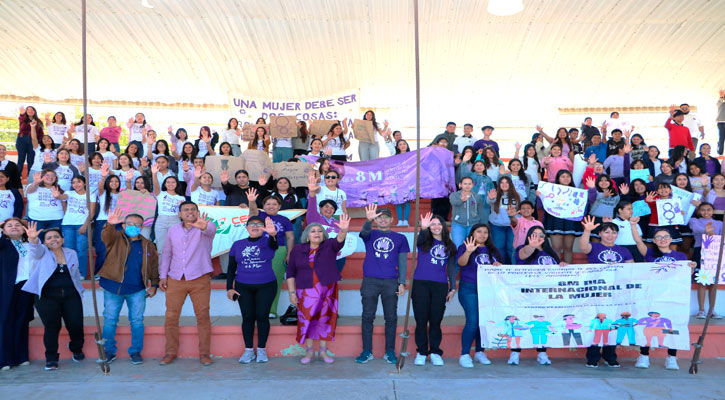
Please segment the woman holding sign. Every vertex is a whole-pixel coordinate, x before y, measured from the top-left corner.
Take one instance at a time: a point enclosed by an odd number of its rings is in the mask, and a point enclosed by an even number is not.
[[[707,202],[702,202],[697,209],[698,218],[691,218],[689,225],[695,236],[695,245],[692,260],[697,263],[698,267],[701,261],[703,241],[702,236],[705,235],[710,236],[717,235],[721,235],[723,230],[723,222],[713,219],[713,214],[714,210],[713,205]],[[698,283],[697,286],[699,312],[696,314],[696,318],[702,319],[706,318],[706,314],[704,306],[706,292],[708,293],[710,309],[714,309],[717,287],[717,285],[708,285],[707,289],[704,285]],[[712,318],[720,319],[722,317],[713,311]]]
[[[363,120],[372,122],[374,143],[359,142],[359,155],[361,161],[365,161],[378,159],[380,150],[379,145],[378,135],[385,136],[386,132],[389,132],[388,125],[388,120],[384,121],[384,125],[381,129],[376,119],[375,113],[371,110],[367,110],[363,116]]]
[[[334,160],[343,161],[347,161],[347,156],[346,149],[350,146],[350,142],[346,140],[347,130],[347,117],[344,120],[344,128],[340,123],[336,123],[331,126],[327,134],[322,139],[323,146],[331,149],[331,158]]]
[[[260,126],[255,130],[253,139],[249,141],[248,149],[254,149],[262,151],[269,153],[270,138],[265,128]]]
[[[551,239],[553,248],[560,257],[563,253],[563,260],[568,263],[571,263],[573,258],[573,249],[575,237],[581,235],[582,229],[580,222],[557,217],[547,213],[544,220],[544,225],[546,233]],[[570,171],[562,169],[557,172],[554,183],[565,186],[574,187],[572,175]],[[537,190],[538,203],[539,208],[543,208],[543,203],[541,199],[541,193]]]

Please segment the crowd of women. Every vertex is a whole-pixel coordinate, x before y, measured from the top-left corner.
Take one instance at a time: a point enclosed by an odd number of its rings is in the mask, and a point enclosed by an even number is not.
[[[128,238],[135,229],[155,244],[160,260],[169,243],[168,232],[183,221],[180,204],[241,206],[249,209],[248,237],[231,246],[226,274],[228,298],[239,302],[245,348],[239,363],[265,362],[270,317],[275,317],[282,283],[286,277],[291,303],[297,306],[298,327],[297,340],[307,348],[301,363],[308,364],[318,355],[326,363],[334,361],[326,346],[335,338],[338,284],[345,261],[336,259],[350,225],[345,192],[337,186],[342,176],[334,161],[347,161],[347,120],[333,123],[326,135],[318,137],[309,133],[306,121],[299,121],[297,138],[272,138],[262,125],[248,136],[234,117],[220,134],[204,125],[195,140],[182,128],[167,130],[168,140],[157,134],[142,112],[127,120],[128,146],[121,152],[122,127],[110,116],[100,130],[90,114],[69,125],[63,112],[41,116],[33,106],[19,109],[18,164],[6,159],[6,148],[0,144],[0,205],[2,268],[0,307],[1,337],[0,366],[4,369],[28,363],[28,322],[33,316],[33,303],[45,327],[46,369],[58,367],[58,337],[63,319],[71,337],[69,346],[75,361],[83,360],[81,278],[90,278],[105,265],[108,243],[100,238],[105,225],[123,225]],[[700,145],[697,159],[685,145],[673,146],[666,161],[655,146],[646,146],[643,136],[621,128],[615,117],[597,129],[587,117],[580,128],[559,128],[552,137],[539,126],[530,143],[518,145],[508,164],[503,162],[490,125],[482,127],[482,138],[473,137],[473,125],[466,124],[460,137],[453,122],[430,144],[451,150],[459,191],[432,201],[432,213],[420,215],[421,228],[416,245],[418,253],[411,294],[416,322],[417,365],[424,365],[429,355],[433,365],[443,365],[441,324],[447,303],[457,295],[467,317],[461,336],[460,366],[472,369],[474,361],[489,365],[479,333],[476,275],[477,264],[572,264],[577,237],[579,251],[586,254],[590,263],[658,261],[664,259],[699,260],[703,235],[721,234],[725,200],[725,177],[707,142]],[[407,239],[391,230],[392,212],[372,206],[366,211],[368,221],[360,234],[366,245],[363,288],[363,353],[356,360],[362,364],[372,358],[372,323],[379,295],[382,299],[386,320],[386,361],[395,363],[394,340],[397,300],[406,290]],[[221,191],[213,189],[215,178],[204,169],[206,155],[239,156],[243,147],[270,152],[274,161],[296,161],[302,153],[320,157],[306,187],[292,187],[290,180],[277,175],[252,181],[245,170],[221,172]],[[540,180],[588,190],[587,216],[581,222],[558,218],[544,212],[537,186]],[[658,222],[655,201],[670,198],[674,187],[702,195],[702,201],[692,201],[697,210],[686,225],[670,226]],[[157,197],[157,217],[137,224],[121,221],[114,212],[121,191],[134,189]],[[412,151],[400,132],[378,123],[372,110],[362,116],[373,123],[376,140],[359,147],[361,160],[379,158],[380,144],[387,146],[392,155]],[[587,366],[596,367],[602,357],[610,367],[618,367],[615,346],[591,346],[587,352]],[[583,157],[589,163],[581,182],[573,181],[573,157]],[[409,225],[410,204],[396,204],[397,226]],[[292,221],[279,214],[280,210],[307,207],[307,217]],[[705,318],[706,287],[698,288],[699,318]],[[636,367],[648,367],[649,348],[643,346]],[[677,369],[676,350],[668,350],[667,369]],[[541,365],[551,364],[544,347],[539,347],[537,359]],[[650,212],[636,217],[632,204],[644,203]],[[508,364],[519,364],[520,348],[512,347]],[[89,266],[88,246],[95,247],[95,264]],[[667,122],[677,124],[677,110],[673,110]],[[319,352],[314,351],[313,341],[319,341]],[[646,170],[630,179],[634,170]],[[25,186],[20,176],[28,171]],[[254,343],[255,324],[257,331],[256,353]],[[143,289],[151,282],[144,276]],[[328,230],[338,234],[329,239]],[[475,355],[469,355],[475,341]]]

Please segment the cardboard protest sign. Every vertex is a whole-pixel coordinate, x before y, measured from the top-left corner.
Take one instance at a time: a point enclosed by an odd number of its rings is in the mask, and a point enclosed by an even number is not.
[[[692,260],[701,262],[699,271],[695,275],[695,281],[703,285],[710,285],[714,284],[714,280],[717,270],[717,264],[719,256],[721,239],[721,235],[715,235],[709,236],[705,234],[702,234],[701,260]],[[719,278],[719,282],[724,282],[722,275],[725,275],[725,262],[723,262],[723,266],[721,267],[721,277]]]
[[[587,190],[540,181],[538,187],[541,194],[541,198],[545,211],[555,217],[579,221],[583,218],[588,199],[587,194]]]
[[[371,143],[375,143],[375,139],[372,121],[363,120],[355,119],[353,123],[353,131],[355,139],[356,139],[362,142]]]
[[[249,174],[249,179],[253,181],[258,181],[261,174],[270,174],[272,170],[272,162],[267,153],[263,151],[251,149],[243,151],[242,157],[244,158],[244,164],[245,168]]]
[[[309,172],[312,167],[312,164],[305,162],[280,162],[273,164],[273,169],[276,173],[277,178],[285,177],[289,179],[293,187],[306,187],[308,183]]]
[[[271,137],[276,138],[293,138],[297,137],[297,121],[295,116],[270,116],[270,133]]]
[[[339,122],[336,120],[312,120],[309,127],[309,133],[317,137],[321,137],[326,136],[330,129],[330,127],[334,124]]]
[[[676,199],[663,199],[659,200],[656,200],[656,203],[659,226],[680,225],[685,225],[684,218],[680,204],[680,200]]]
[[[142,216],[144,220],[154,217],[157,202],[153,195],[134,190],[126,190],[120,192],[117,200],[116,209],[120,209],[122,212],[122,217],[124,218],[130,214],[138,214]]]
[[[205,171],[211,174],[214,179],[212,186],[216,188],[221,188],[221,172],[225,170],[229,171],[229,178],[233,184],[235,183],[233,179],[234,175],[237,171],[245,168],[245,161],[242,157],[230,156],[207,156],[205,163]]]
[[[242,141],[249,141],[253,139],[256,131],[258,127],[264,128],[266,133],[269,133],[270,129],[270,124],[244,124],[242,127]]]

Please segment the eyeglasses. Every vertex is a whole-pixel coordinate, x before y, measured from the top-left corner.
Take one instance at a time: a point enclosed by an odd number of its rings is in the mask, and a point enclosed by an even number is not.
[[[251,227],[264,227],[265,225],[264,223],[258,222],[254,222],[252,223],[248,223],[248,226]]]
[[[327,175],[329,176],[325,176],[325,179],[337,179],[337,176],[331,176]]]
[[[653,239],[658,240],[666,240],[671,239],[671,236],[669,235],[658,235],[653,237],[655,238]]]
[[[540,234],[533,234],[531,235],[537,237],[542,238],[546,238],[546,235],[542,233],[538,233]]]

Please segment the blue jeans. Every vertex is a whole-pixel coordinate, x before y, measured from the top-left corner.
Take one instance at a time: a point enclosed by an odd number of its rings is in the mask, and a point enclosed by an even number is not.
[[[143,157],[144,153],[144,149],[143,145],[141,141],[134,140],[129,142],[129,146],[131,144],[136,144],[138,148],[138,156],[139,158]]]
[[[462,225],[452,222],[451,225],[451,239],[458,249],[464,242],[466,238],[470,233],[472,226],[468,226]]]
[[[32,140],[30,136],[18,136],[16,140],[17,158],[17,164],[19,172],[22,177],[23,165],[27,160],[28,168],[29,172],[34,163],[34,159],[35,155],[34,150],[32,146]]]
[[[116,354],[117,350],[115,337],[120,312],[125,299],[129,312],[129,319],[131,330],[131,345],[128,349],[129,355],[134,354],[140,354],[143,348],[144,332],[144,325],[143,321],[146,301],[146,291],[142,290],[135,293],[123,295],[117,295],[104,289],[104,309],[103,313],[104,321],[102,335],[106,342],[104,346],[107,353]]]
[[[460,281],[458,295],[458,299],[464,310],[465,318],[465,324],[462,331],[461,342],[461,355],[465,355],[470,354],[470,349],[475,339],[475,351],[478,352],[484,350],[481,344],[481,335],[479,325],[479,313],[477,289],[477,285],[469,282]]]
[[[358,149],[361,162],[362,161],[374,160],[379,158],[379,144],[375,143],[359,142],[359,147]]]
[[[282,162],[286,162],[293,157],[293,149],[284,147],[275,147],[273,150],[273,163]]]
[[[504,264],[512,264],[514,248],[513,247],[513,229],[509,226],[499,226],[494,224],[490,224],[492,239],[495,246],[498,250],[502,258],[501,262]]]
[[[105,261],[106,255],[106,248],[105,244],[101,239],[101,232],[107,220],[96,220],[94,227],[93,238],[93,243],[96,255],[94,267],[94,275],[103,265]]]
[[[120,143],[111,143],[111,146],[116,152],[121,153],[120,147]]]
[[[78,231],[81,225],[62,225],[62,231],[64,238],[64,247],[65,247],[75,250],[77,254],[79,263],[79,267],[82,278],[85,279],[88,271],[88,232],[81,234]]]
[[[46,229],[57,228],[61,228],[62,220],[63,219],[55,220],[45,220],[47,221],[32,220],[31,218],[27,218],[29,222],[32,221],[37,223],[37,230]]]
[[[404,221],[408,221],[409,216],[411,207],[410,202],[406,202],[406,203],[396,205],[396,212],[398,219]]]

